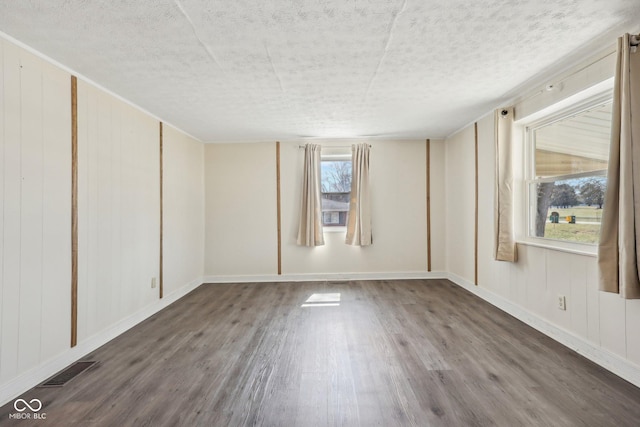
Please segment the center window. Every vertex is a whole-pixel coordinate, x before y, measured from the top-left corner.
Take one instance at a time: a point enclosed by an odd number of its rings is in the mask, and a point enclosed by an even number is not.
[[[321,197],[323,226],[332,227],[346,226],[349,208],[352,172],[352,163],[350,157],[340,156],[342,157],[323,157],[321,164]]]

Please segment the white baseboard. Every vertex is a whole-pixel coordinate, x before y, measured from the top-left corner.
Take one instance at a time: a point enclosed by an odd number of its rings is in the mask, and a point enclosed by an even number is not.
[[[457,275],[449,272],[448,277],[452,282],[476,295],[491,304],[576,352],[638,387],[640,387],[640,367],[627,360],[572,333],[505,299]]]
[[[443,279],[448,278],[447,273],[441,272],[409,271],[411,272],[383,272],[361,273],[326,273],[304,274],[263,275],[239,275],[217,276],[205,276],[202,283],[232,283],[263,282],[295,282],[318,281],[369,280],[391,280],[414,279]]]
[[[78,343],[76,347],[70,348],[59,355],[28,371],[10,380],[4,384],[0,385],[0,407],[25,392],[36,386],[76,361],[100,347],[138,324],[197,288],[203,283],[202,278],[198,278],[158,300],[139,311],[119,321],[101,332]],[[39,396],[35,395],[30,397],[36,398]]]

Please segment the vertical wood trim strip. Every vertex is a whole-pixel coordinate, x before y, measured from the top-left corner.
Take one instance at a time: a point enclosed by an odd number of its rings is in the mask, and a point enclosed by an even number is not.
[[[160,228],[159,232],[160,236],[159,247],[159,298],[163,299],[163,122],[159,122],[159,182],[160,194],[159,192],[160,200]]]
[[[476,121],[474,124],[474,134],[475,156],[475,215],[474,238],[474,283],[477,287],[478,283],[478,125]]]
[[[277,264],[277,274],[280,275],[282,274],[282,269],[281,248],[282,244],[281,237],[281,203],[280,172],[280,142],[276,140],[276,178],[277,184],[276,188],[277,192]]]
[[[71,76],[71,205],[71,289],[71,336],[70,345],[74,348],[77,344],[77,318],[78,306],[77,302],[78,296],[78,129],[77,106],[77,76]]]
[[[432,268],[431,261],[431,205],[430,178],[430,139],[427,139],[426,142],[426,204],[427,213],[426,211],[427,219],[427,271],[431,272]]]

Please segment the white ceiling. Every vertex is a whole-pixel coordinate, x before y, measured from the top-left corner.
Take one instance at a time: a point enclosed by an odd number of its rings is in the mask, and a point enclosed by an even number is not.
[[[378,136],[401,139],[445,137],[515,95],[515,90],[540,73],[546,73],[564,59],[594,42],[613,43],[622,32],[637,30],[640,23],[640,0],[277,0],[208,1],[204,0],[0,0],[0,31],[59,62],[203,141],[256,141],[298,139],[302,137],[343,138]]]

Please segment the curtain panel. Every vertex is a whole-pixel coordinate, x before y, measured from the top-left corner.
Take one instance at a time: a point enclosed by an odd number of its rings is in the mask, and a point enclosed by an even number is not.
[[[621,297],[628,299],[640,299],[640,279],[639,274],[640,254],[639,250],[640,236],[640,54],[632,41],[636,37],[626,34],[618,39],[616,71],[615,77],[610,151],[605,198],[598,249],[599,289],[603,291],[619,293]]]
[[[513,216],[514,200],[513,187],[512,140],[513,119],[514,115],[513,108],[496,109],[495,116],[495,197],[494,201],[495,243],[495,259],[500,261],[517,262],[517,248],[514,235]]]
[[[354,144],[352,147],[352,174],[351,191],[349,211],[345,243],[356,246],[367,246],[372,244],[371,208],[369,178],[369,158],[370,148],[368,144]]]
[[[311,247],[324,245],[324,241],[322,219],[321,194],[321,146],[316,144],[306,144],[304,156],[304,174],[301,198],[301,203],[299,225],[297,240],[298,245]]]

